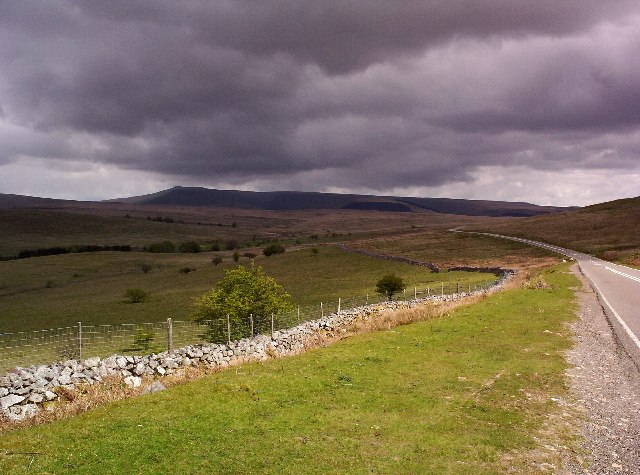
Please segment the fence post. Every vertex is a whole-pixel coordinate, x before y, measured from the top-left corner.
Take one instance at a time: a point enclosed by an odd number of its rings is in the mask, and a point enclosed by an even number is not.
[[[298,304],[297,309],[297,322],[299,325],[300,321],[300,307]]]
[[[231,342],[231,334],[230,317],[228,313],[226,316],[227,324],[227,328],[228,344],[232,343]]]
[[[81,322],[78,322],[78,359],[82,361],[82,326]]]
[[[253,316],[254,315],[250,314],[250,322],[251,338],[255,337],[254,336],[254,321]]]
[[[320,305],[321,311],[321,317],[324,317],[324,313],[323,304],[321,301]]]
[[[367,292],[366,297],[366,305],[368,305],[369,295]]]
[[[444,295],[444,282],[441,282],[441,295]]]
[[[456,293],[460,293],[460,284],[458,281],[456,284]]]
[[[337,313],[339,314],[341,310],[341,298],[338,298],[338,306]]]
[[[417,287],[414,287],[414,300],[417,299]]]
[[[167,322],[167,351],[171,351],[173,344],[173,328],[172,319],[168,317]]]
[[[274,315],[272,312],[271,317],[271,337],[273,340],[274,334]]]

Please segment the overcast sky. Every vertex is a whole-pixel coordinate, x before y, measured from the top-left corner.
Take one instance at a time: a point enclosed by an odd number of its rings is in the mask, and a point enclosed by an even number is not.
[[[145,1],[0,0],[0,192],[77,199],[99,199],[148,193],[180,184],[226,189],[327,191],[525,201],[541,204],[580,205],[640,195],[640,2],[636,0],[342,0],[260,0]]]

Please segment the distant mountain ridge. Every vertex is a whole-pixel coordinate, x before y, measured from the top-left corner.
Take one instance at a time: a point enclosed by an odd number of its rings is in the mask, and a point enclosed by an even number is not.
[[[529,203],[481,200],[472,200],[441,198],[424,198],[347,194],[289,191],[259,192],[231,190],[220,190],[197,187],[176,187],[151,194],[112,200],[109,201],[145,205],[194,206],[285,211],[313,209],[340,209],[371,210],[397,212],[428,211],[437,213],[476,216],[499,216],[522,217],[569,211],[577,208],[540,206]]]

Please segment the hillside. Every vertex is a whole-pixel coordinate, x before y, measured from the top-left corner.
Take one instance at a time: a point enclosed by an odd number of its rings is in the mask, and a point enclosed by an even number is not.
[[[149,205],[212,206],[224,208],[253,209],[283,211],[313,209],[348,209],[390,211],[394,212],[429,211],[438,213],[473,216],[532,216],[565,211],[570,208],[542,206],[519,202],[513,202],[435,198],[423,198],[344,194],[293,191],[255,192],[187,187],[175,187],[153,194],[113,200],[119,202]]]
[[[610,260],[617,260],[640,266],[640,197],[623,199],[589,206],[570,212],[521,219],[516,222],[507,221],[500,224],[484,225],[477,229],[530,238],[544,241],[591,254]]]

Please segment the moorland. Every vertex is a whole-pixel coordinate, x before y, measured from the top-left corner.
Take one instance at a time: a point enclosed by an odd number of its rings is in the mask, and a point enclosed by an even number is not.
[[[476,283],[484,274],[450,272],[436,273],[397,262],[342,252],[335,244],[432,262],[445,269],[457,265],[510,267],[521,271],[509,289],[442,312],[419,311],[413,324],[350,337],[302,355],[208,375],[188,384],[175,384],[161,393],[107,404],[84,414],[45,425],[5,432],[0,443],[0,467],[9,472],[122,473],[135,458],[135,471],[146,474],[178,469],[184,473],[218,472],[309,473],[529,473],[542,463],[559,464],[562,450],[574,450],[576,416],[552,401],[567,398],[564,351],[573,343],[567,325],[575,316],[573,292],[576,282],[558,256],[514,242],[450,232],[453,227],[526,236],[637,265],[640,199],[623,200],[575,210],[563,210],[534,217],[517,217],[446,214],[414,206],[410,212],[366,209],[272,210],[140,203],[136,202],[82,203],[24,199],[18,207],[14,204],[0,209],[0,255],[9,259],[26,249],[66,247],[73,253],[0,261],[0,315],[9,315],[0,324],[15,329],[30,329],[92,317],[97,322],[149,321],[188,316],[191,297],[213,286],[225,268],[235,267],[234,252],[242,265],[254,260],[278,280],[300,305],[371,292],[381,274],[391,271],[402,275],[409,286],[423,286],[448,279]],[[179,245],[195,241],[200,252],[149,253],[150,245],[165,241]],[[150,300],[140,305],[123,302],[122,291],[131,286],[149,290]],[[74,252],[86,246],[128,245],[129,251]],[[287,252],[269,257],[261,255],[265,245],[282,244]]]

